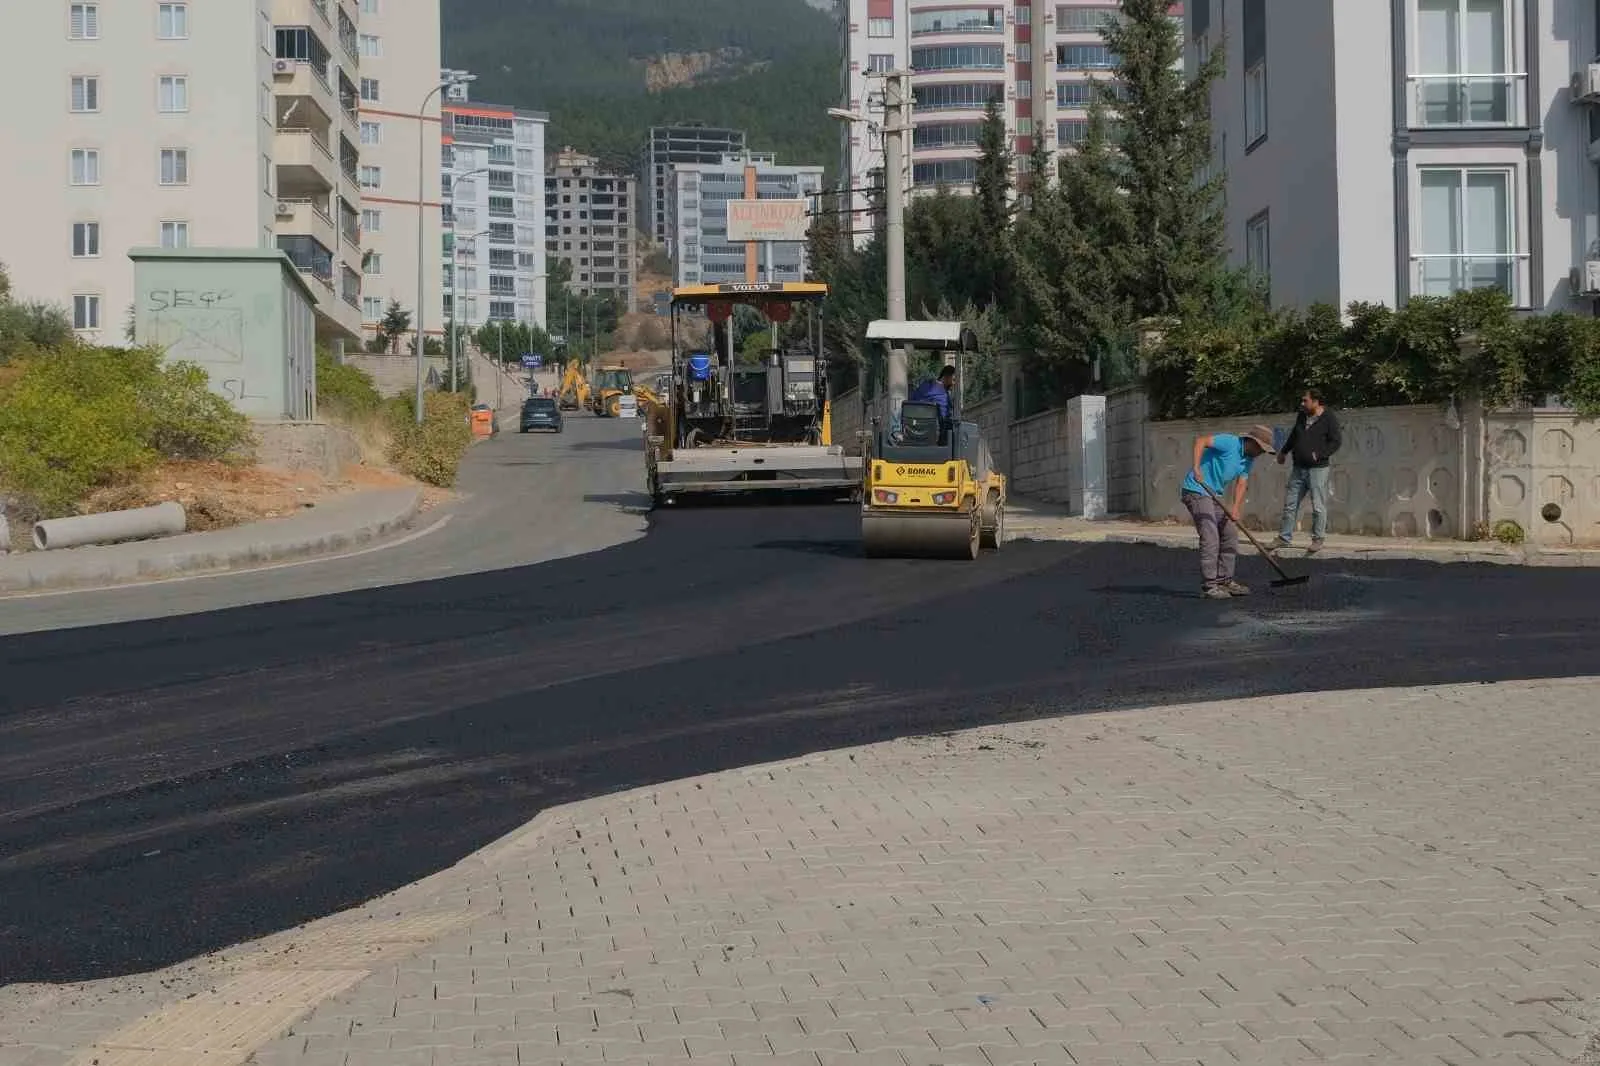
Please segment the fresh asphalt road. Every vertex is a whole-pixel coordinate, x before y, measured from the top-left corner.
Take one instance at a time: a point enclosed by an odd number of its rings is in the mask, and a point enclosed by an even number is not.
[[[561,561],[134,622],[9,636],[0,651],[0,983],[96,978],[152,969],[348,907],[447,866],[553,805],[595,794],[843,745],[1029,717],[1171,702],[1357,687],[1600,673],[1594,605],[1600,598],[1600,572],[1417,564],[1312,563],[1310,585],[1217,605],[1195,597],[1194,554],[1155,548],[1014,544],[975,563],[862,560],[850,506],[694,507],[657,514],[648,537]],[[622,427],[600,422],[565,440],[508,437],[474,454],[474,465],[560,455],[595,478],[631,476]],[[462,546],[518,536],[519,531],[459,523],[451,532]],[[326,568],[320,580],[349,583],[348,569],[413,558],[379,553]],[[1249,559],[1242,575],[1265,585],[1264,567]]]

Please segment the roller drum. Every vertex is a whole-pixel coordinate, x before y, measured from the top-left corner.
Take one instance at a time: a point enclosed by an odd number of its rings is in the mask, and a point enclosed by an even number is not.
[[[910,557],[956,559],[976,559],[979,553],[979,518],[976,510],[964,519],[941,515],[921,515],[899,512],[864,510],[862,520],[863,552],[870,557]]]

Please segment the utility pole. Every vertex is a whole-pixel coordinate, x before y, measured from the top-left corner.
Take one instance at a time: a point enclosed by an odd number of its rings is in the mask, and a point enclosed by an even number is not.
[[[887,284],[887,319],[894,322],[906,322],[905,201],[906,191],[904,180],[905,139],[911,128],[911,94],[909,73],[897,70],[886,74],[884,99],[885,115],[884,123]],[[906,351],[897,345],[889,350],[887,365],[887,385],[891,426],[898,429],[901,406],[908,397],[908,367]]]

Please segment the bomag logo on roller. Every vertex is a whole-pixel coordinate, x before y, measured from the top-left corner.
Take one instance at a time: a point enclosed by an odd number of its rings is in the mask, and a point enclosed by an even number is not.
[[[901,466],[896,468],[896,474],[900,476],[917,477],[935,477],[940,472],[940,468],[931,466]]]

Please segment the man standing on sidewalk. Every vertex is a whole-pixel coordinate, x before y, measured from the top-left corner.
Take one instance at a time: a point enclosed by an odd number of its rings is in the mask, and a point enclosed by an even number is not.
[[[1320,389],[1306,389],[1296,421],[1278,457],[1280,465],[1292,458],[1293,464],[1288,480],[1279,536],[1273,548],[1280,549],[1291,546],[1302,503],[1307,494],[1311,497],[1313,516],[1310,555],[1322,549],[1326,534],[1330,474],[1329,461],[1342,445],[1341,427],[1335,413],[1327,407]]]
[[[1237,525],[1246,493],[1248,478],[1255,458],[1273,451],[1273,434],[1267,426],[1254,426],[1241,435],[1218,434],[1196,438],[1191,469],[1183,484],[1181,498],[1194,521],[1199,538],[1203,584],[1202,594],[1211,600],[1250,595],[1250,589],[1234,578],[1239,538]],[[1231,503],[1226,501],[1231,489]]]

